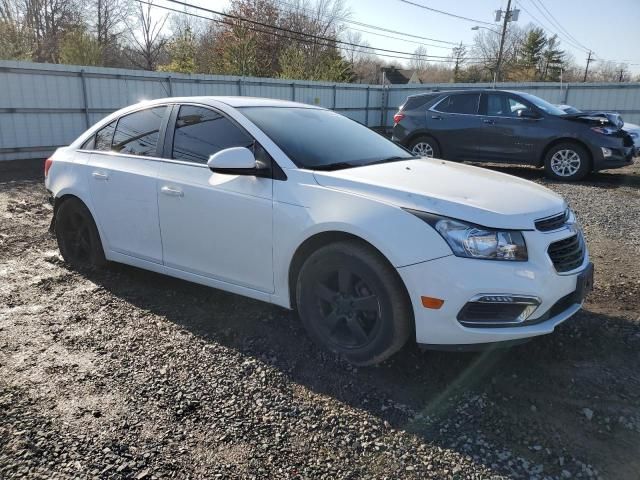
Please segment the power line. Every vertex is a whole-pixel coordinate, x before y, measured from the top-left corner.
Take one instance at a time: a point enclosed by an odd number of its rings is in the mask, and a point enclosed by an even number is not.
[[[524,3],[521,0],[517,1],[518,6],[528,14],[540,28],[557,36],[561,36],[564,41],[568,44],[579,50],[583,50],[586,54],[590,49],[585,49],[581,46],[576,44],[572,41],[564,36],[565,35],[560,35],[551,29],[543,25],[544,22],[542,22],[527,9],[523,4]]]
[[[555,23],[556,26],[561,30],[569,37],[578,45],[582,46],[584,49],[589,50],[589,48],[585,46],[580,42],[570,33],[568,31],[553,15],[550,11],[544,4],[541,0],[530,0],[537,8],[537,3],[548,13],[549,17],[544,17]],[[544,14],[538,7],[539,11]]]
[[[314,38],[313,40],[306,38],[295,37],[271,31],[263,30],[253,27],[248,26],[247,29],[253,31],[267,34],[292,40],[299,42],[328,47],[335,47],[336,40],[329,39],[330,43],[317,42],[318,39],[322,40],[322,37],[314,36],[310,34],[301,34],[304,36],[309,36]],[[189,12],[143,0],[134,0],[139,3],[162,9],[169,11],[207,20],[218,23],[231,26],[237,26],[231,22]],[[374,53],[379,56],[407,60],[417,57],[407,51],[403,53],[414,56],[403,56],[384,54],[373,52],[364,52],[353,48],[341,47],[343,50],[364,53]],[[430,62],[445,63],[453,63],[454,59],[437,59],[425,58],[422,56],[416,56]],[[207,11],[205,8],[188,5],[190,7]],[[373,47],[359,46],[370,49],[377,50]],[[184,3],[182,2],[173,2],[176,3]]]
[[[423,37],[385,28],[377,25],[374,25],[352,20],[344,16],[336,16],[335,18],[345,23],[371,29],[380,30],[398,35],[407,36],[412,38],[423,39],[434,42],[444,43],[450,45],[459,45],[458,42],[445,41],[428,37]],[[410,43],[436,48],[449,49],[454,48],[444,45],[437,45],[429,43],[416,41],[398,37],[356,28],[349,26],[351,30],[357,31],[377,36],[394,39]],[[292,8],[299,8],[308,12],[315,13],[309,8],[291,4],[281,0],[273,0],[277,3]]]
[[[493,25],[492,23],[479,20],[467,17],[462,16],[441,10],[440,10],[407,0],[399,0],[400,2],[408,4],[413,6],[445,15],[455,18],[476,23],[480,23],[488,25]]]
[[[355,47],[363,49],[367,49],[396,54],[407,55],[415,55],[411,52],[401,51],[368,46],[317,35],[311,34],[269,24],[235,15],[214,10],[190,4],[180,0],[165,0],[165,1],[198,10],[205,11],[209,13],[236,20],[292,34],[299,35],[315,39],[342,45],[346,45],[350,47]],[[426,55],[417,56],[426,60],[435,59],[450,59],[446,56]]]

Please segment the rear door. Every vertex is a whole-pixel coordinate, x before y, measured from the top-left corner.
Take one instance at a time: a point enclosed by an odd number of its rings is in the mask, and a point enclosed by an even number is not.
[[[534,108],[524,100],[515,95],[504,92],[483,93],[481,105],[483,128],[477,154],[479,158],[490,161],[531,163],[535,161],[535,146],[542,134],[540,127],[541,118],[536,119],[521,117],[517,114],[519,110],[530,109]]]
[[[471,160],[475,157],[476,147],[482,127],[481,119],[478,115],[480,93],[455,93],[449,95],[433,106],[427,112],[427,124],[429,132],[439,141],[444,158],[460,160]]]
[[[96,134],[94,150],[88,162],[89,186],[98,222],[105,240],[109,249],[121,254],[157,263],[162,263],[162,251],[158,218],[158,207],[156,195],[156,183],[159,155],[158,145],[168,108],[163,105],[128,114],[106,126]]]
[[[271,161],[266,152],[245,130],[223,114],[209,107],[194,105],[175,106],[167,136],[166,156],[171,158],[162,163],[159,172],[157,189],[164,264],[168,267],[268,293],[273,292],[273,280],[272,179],[252,176],[212,173],[207,166],[208,157],[222,149],[239,146],[253,148],[257,158],[262,161]]]

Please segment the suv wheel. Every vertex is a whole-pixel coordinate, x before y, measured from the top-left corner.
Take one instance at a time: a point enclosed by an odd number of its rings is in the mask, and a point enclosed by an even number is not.
[[[60,252],[66,262],[79,269],[100,267],[106,263],[103,249],[96,226],[91,214],[85,205],[78,199],[72,198],[64,201],[57,209],[55,220],[55,233]]]
[[[556,180],[575,181],[580,180],[586,176],[591,170],[591,163],[589,154],[585,148],[577,144],[568,142],[559,144],[551,148],[547,153],[545,157],[545,172],[548,177]]]
[[[301,320],[312,339],[322,346],[340,355],[353,364],[365,366],[379,363],[398,351],[406,342],[412,330],[412,308],[396,271],[378,253],[354,240],[327,245],[314,252],[305,262],[300,271],[296,287],[296,301]]]
[[[440,156],[440,150],[436,141],[431,137],[426,136],[422,136],[415,139],[409,144],[409,149],[412,154],[420,156],[432,158],[434,157],[439,158]]]

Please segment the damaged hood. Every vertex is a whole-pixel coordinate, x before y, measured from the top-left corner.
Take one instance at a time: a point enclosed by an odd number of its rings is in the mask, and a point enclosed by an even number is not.
[[[314,171],[314,178],[322,186],[356,194],[399,206],[459,219],[489,227],[511,229],[532,229],[536,219],[560,213],[567,207],[564,199],[550,190],[534,183],[509,175],[477,167],[435,159],[424,158],[332,171]]]

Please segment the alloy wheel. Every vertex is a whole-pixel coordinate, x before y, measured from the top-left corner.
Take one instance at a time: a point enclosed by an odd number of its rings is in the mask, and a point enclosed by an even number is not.
[[[319,301],[320,317],[319,327],[323,335],[331,342],[342,348],[353,349],[360,348],[368,344],[375,336],[380,327],[381,319],[381,310],[379,298],[366,282],[355,273],[342,266],[337,272],[332,272],[323,278],[318,280],[314,288],[315,295]]]
[[[434,157],[434,152],[433,148],[430,143],[424,142],[419,142],[413,146],[411,152],[415,155],[417,155],[430,158]]]
[[[562,149],[555,152],[551,158],[550,165],[553,172],[557,175],[563,177],[569,177],[575,175],[581,167],[581,158],[576,151],[569,149]]]

